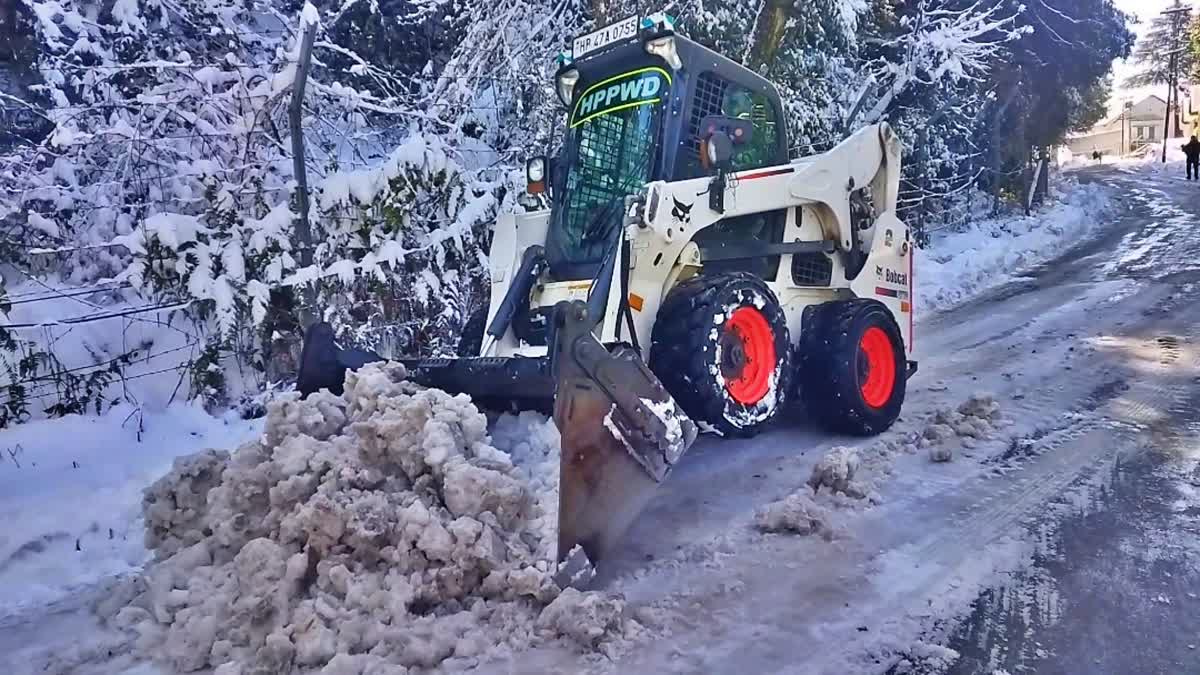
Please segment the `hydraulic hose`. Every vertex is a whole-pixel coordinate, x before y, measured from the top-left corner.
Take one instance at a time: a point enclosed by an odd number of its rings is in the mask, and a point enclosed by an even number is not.
[[[500,339],[508,329],[521,303],[527,303],[534,285],[546,269],[545,248],[539,245],[532,245],[524,251],[521,263],[495,315],[486,330],[481,355],[486,356],[496,341]]]

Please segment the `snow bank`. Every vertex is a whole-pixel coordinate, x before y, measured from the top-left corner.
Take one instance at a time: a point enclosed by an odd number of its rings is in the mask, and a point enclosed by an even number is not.
[[[203,353],[206,335],[190,321],[178,319],[179,306],[172,304],[149,312],[149,308],[157,304],[140,298],[131,290],[116,282],[73,287],[68,281],[51,280],[46,283],[24,282],[7,286],[7,297],[14,304],[0,318],[3,323],[32,326],[11,329],[15,339],[29,342],[36,351],[48,351],[58,359],[63,369],[82,377],[117,366],[124,377],[113,376],[104,396],[105,401],[121,400],[158,413],[172,403],[186,400],[192,393],[186,368]],[[260,392],[266,386],[263,376],[248,365],[239,364],[233,355],[222,355],[219,363],[229,401]],[[30,398],[29,413],[34,420],[43,416],[42,410],[59,401],[59,395],[51,381],[30,381],[27,386]],[[0,352],[0,387],[15,378],[4,370],[6,359],[15,369],[17,354]],[[61,324],[62,320],[90,318],[79,323]],[[46,376],[51,369],[45,366],[37,375]]]
[[[149,556],[142,542],[141,500],[143,488],[169,468],[175,457],[209,446],[236,444],[259,433],[261,420],[246,421],[233,416],[214,418],[197,406],[176,404],[157,414],[123,404],[100,416],[73,415],[58,419],[34,421],[0,431],[0,561],[0,625],[9,617],[49,603],[57,603],[108,577],[138,571]]]
[[[983,220],[972,224],[963,232],[935,233],[930,247],[917,252],[915,277],[918,311],[941,311],[982,290],[1011,280],[1023,270],[1060,254],[1068,247],[1089,236],[1103,221],[1110,209],[1110,190],[1104,186],[1066,181],[1060,190],[1042,210],[1029,217],[1022,216]]]
[[[115,626],[137,629],[141,651],[184,673],[214,666],[223,674],[323,669],[323,673],[404,672],[403,668],[469,667],[512,650],[560,637],[587,648],[599,648],[639,626],[624,617],[624,602],[598,593],[563,592],[553,583],[552,545],[545,526],[548,480],[528,480],[550,461],[556,439],[537,417],[514,418],[500,426],[510,448],[536,460],[530,469],[517,470],[512,457],[489,443],[484,416],[466,398],[405,383],[399,366],[373,364],[347,376],[345,397],[317,394],[303,401],[290,396],[270,404],[264,436],[229,453],[211,450],[184,459],[145,492],[146,542],[158,557],[141,578],[139,597],[111,618]],[[541,429],[520,443],[512,443],[516,429]]]

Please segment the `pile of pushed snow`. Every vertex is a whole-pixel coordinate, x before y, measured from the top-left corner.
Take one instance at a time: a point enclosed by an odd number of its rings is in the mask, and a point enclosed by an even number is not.
[[[971,224],[965,231],[934,233],[930,246],[917,253],[915,278],[918,308],[935,311],[945,309],[984,289],[1009,281],[1023,270],[1052,258],[1087,236],[1098,227],[1111,207],[1108,188],[1095,184],[1084,185],[1064,180],[1064,185],[1048,204],[1034,215],[982,220]]]
[[[290,397],[271,403],[263,437],[230,453],[211,450],[182,459],[145,493],[146,544],[157,556],[144,572],[138,596],[112,618],[116,627],[137,629],[141,651],[184,672],[216,667],[218,673],[349,673],[404,672],[403,668],[466,667],[542,641],[564,637],[592,649],[639,626],[624,617],[623,601],[596,593],[562,592],[553,580],[552,546],[545,528],[545,503],[506,454],[489,444],[485,419],[467,399],[406,383],[399,365],[371,365],[347,376],[344,398],[321,393],[302,400]],[[547,454],[554,438],[543,429],[540,440],[522,450]]]
[[[936,412],[916,441],[919,447],[928,448],[930,459],[935,462],[950,461],[953,457],[953,447],[946,442],[957,438],[964,447],[971,448],[975,447],[977,441],[984,440],[992,436],[999,421],[1001,411],[999,403],[989,394],[973,394],[956,409],[944,409]]]
[[[803,489],[757,509],[755,516],[755,526],[761,531],[771,533],[788,533],[802,535],[822,534],[826,538],[832,538],[833,532],[830,523],[830,515],[828,510],[815,502]]]
[[[822,486],[829,487],[831,493],[842,493],[856,499],[866,496],[866,488],[853,480],[861,462],[857,450],[853,448],[839,446],[832,449],[822,457],[814,467],[807,484],[817,494]]]

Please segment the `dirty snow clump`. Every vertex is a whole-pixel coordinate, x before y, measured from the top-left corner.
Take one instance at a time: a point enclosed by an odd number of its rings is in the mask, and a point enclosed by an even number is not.
[[[935,413],[917,439],[919,447],[928,449],[930,460],[934,462],[947,462],[953,458],[954,449],[948,445],[950,441],[957,439],[964,448],[974,448],[978,442],[991,438],[998,427],[1002,425],[999,405],[992,396],[984,394],[974,394],[955,409],[944,409]]]
[[[283,397],[270,404],[264,436],[229,453],[209,451],[178,460],[173,470],[145,491],[146,541],[156,558],[133,585],[133,601],[106,612],[112,626],[135,633],[137,650],[183,673],[210,668],[221,675],[305,672],[368,674],[434,668],[463,669],[546,640],[565,639],[584,648],[606,650],[639,626],[625,615],[622,601],[599,593],[564,592],[553,582],[553,543],[546,540],[547,480],[530,480],[546,467],[518,470],[509,455],[490,444],[485,418],[467,398],[409,384],[399,366],[374,364],[347,375],[344,398],[320,392],[305,399]],[[526,419],[541,430],[520,451],[549,464],[555,439],[540,420]]]
[[[815,465],[807,483],[812,489],[814,494],[819,493],[821,487],[828,486],[833,494],[840,492],[853,496],[862,494],[864,490],[853,483],[855,475],[860,465],[860,460],[857,449],[839,446],[832,449]]]
[[[945,445],[938,445],[929,448],[929,457],[932,462],[940,463],[952,461],[953,457],[953,451],[952,447]]]
[[[771,533],[790,533],[802,535],[823,534],[827,539],[833,535],[830,525],[830,515],[827,509],[815,503],[811,497],[802,489],[780,500],[768,504],[757,511],[755,517],[755,526],[761,531]]]

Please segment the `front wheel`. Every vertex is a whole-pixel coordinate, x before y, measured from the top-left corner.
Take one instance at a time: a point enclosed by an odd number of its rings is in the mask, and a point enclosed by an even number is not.
[[[693,278],[671,289],[654,322],[649,366],[688,415],[698,422],[706,423],[726,435],[747,437],[755,435],[777,416],[790,385],[791,351],[786,318],[777,298],[762,280],[744,272]]]
[[[825,303],[809,310],[805,319],[798,351],[801,395],[809,411],[818,423],[832,431],[863,436],[876,435],[888,429],[898,417],[905,397],[907,368],[902,337],[892,313],[881,302],[857,299]]]

